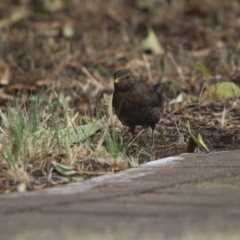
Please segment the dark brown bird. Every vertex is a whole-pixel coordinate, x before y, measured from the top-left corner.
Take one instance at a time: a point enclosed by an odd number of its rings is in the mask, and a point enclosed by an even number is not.
[[[154,145],[154,131],[156,124],[160,119],[161,115],[163,111],[163,102],[162,94],[168,85],[162,83],[154,85],[151,87],[147,86],[140,82],[135,80],[134,76],[126,69],[122,69],[114,72],[114,90],[112,102],[112,105],[119,119],[124,125],[128,126],[130,131],[133,133],[136,125],[146,126],[150,126],[152,129],[152,145]]]

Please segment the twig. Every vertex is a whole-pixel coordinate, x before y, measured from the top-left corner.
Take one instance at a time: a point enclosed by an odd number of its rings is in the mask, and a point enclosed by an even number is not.
[[[150,81],[153,82],[153,80],[151,71],[150,64],[146,55],[144,53],[142,56],[144,61],[148,76],[148,79],[152,80]]]
[[[184,81],[184,77],[182,72],[182,68],[178,66],[172,54],[170,53],[167,54],[169,58],[172,62],[172,63],[174,66],[182,81],[183,79]]]

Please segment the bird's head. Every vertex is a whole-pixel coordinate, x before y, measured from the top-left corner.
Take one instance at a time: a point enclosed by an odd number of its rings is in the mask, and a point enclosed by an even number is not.
[[[125,69],[121,69],[121,70],[116,71],[113,76],[114,78],[114,85],[115,89],[120,90],[126,90],[132,87],[136,81],[135,79],[129,70]]]

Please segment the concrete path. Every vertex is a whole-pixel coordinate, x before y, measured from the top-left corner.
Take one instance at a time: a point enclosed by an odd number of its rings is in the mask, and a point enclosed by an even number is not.
[[[87,240],[97,239],[112,240],[119,239],[123,240],[188,239],[240,239],[240,150],[227,152],[221,152],[208,155],[204,154],[188,154],[159,160],[113,175],[102,176],[83,182],[21,194],[0,195],[0,240],[56,239],[63,240],[82,239]]]

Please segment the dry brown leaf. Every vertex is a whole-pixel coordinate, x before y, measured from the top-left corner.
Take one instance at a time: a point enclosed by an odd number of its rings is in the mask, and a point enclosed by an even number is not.
[[[63,24],[61,21],[55,21],[51,22],[41,22],[33,23],[33,27],[38,30],[42,31],[52,29],[61,28]]]
[[[10,67],[11,66],[7,65],[0,78],[0,84],[4,86],[8,85],[10,81]]]
[[[45,9],[51,12],[55,12],[60,10],[63,9],[64,5],[64,4],[62,0],[52,0],[50,1],[44,1],[44,5]]]
[[[30,15],[31,17],[32,12],[25,8],[19,8],[12,12],[12,13],[9,17],[4,19],[0,20],[0,29],[5,28],[3,27],[8,27],[13,24],[17,22],[23,20],[21,19],[28,18]]]
[[[111,167],[111,171],[115,173],[115,172],[119,172],[120,170],[120,168],[118,164],[113,164]]]
[[[22,90],[31,91],[35,91],[37,88],[38,87],[34,84],[27,84],[29,85],[21,83],[17,83],[15,84],[14,84],[10,86],[8,86],[6,90],[8,93],[18,90],[16,91]]]

